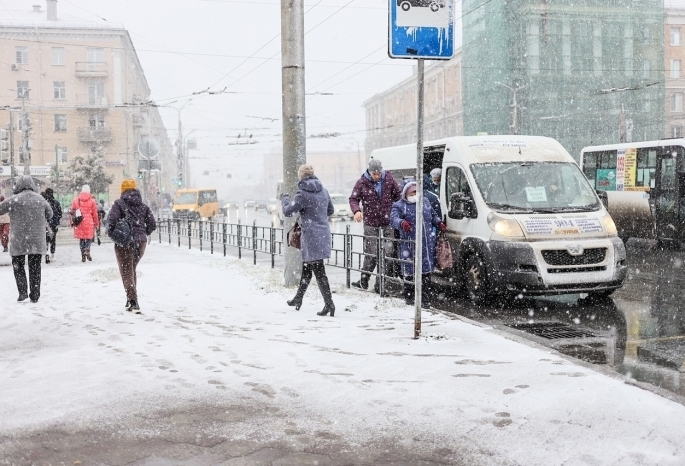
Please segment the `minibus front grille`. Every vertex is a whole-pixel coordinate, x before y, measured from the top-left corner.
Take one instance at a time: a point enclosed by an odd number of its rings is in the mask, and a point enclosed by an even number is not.
[[[583,254],[576,256],[572,255],[566,250],[545,250],[541,251],[542,256],[547,264],[555,266],[574,266],[598,264],[604,261],[606,257],[607,248],[591,248],[584,250]]]
[[[606,266],[597,266],[595,267],[580,267],[558,268],[550,268],[546,271],[551,274],[570,273],[582,273],[595,272],[606,271]]]

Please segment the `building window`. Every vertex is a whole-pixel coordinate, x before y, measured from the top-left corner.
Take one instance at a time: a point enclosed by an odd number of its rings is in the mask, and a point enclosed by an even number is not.
[[[681,29],[679,28],[671,28],[670,33],[670,45],[673,46],[680,46],[681,44]]]
[[[88,104],[93,105],[100,104],[105,95],[104,94],[104,82],[92,82],[88,84],[88,100],[89,98]]]
[[[17,46],[19,47],[15,47],[16,55],[16,64],[20,65],[24,65],[28,64],[28,47],[24,46]]]
[[[104,114],[91,114],[89,117],[89,127],[92,129],[104,128],[105,127],[105,123]]]
[[[68,147],[57,147],[56,150],[57,161],[58,165],[66,164],[68,163],[67,148]]]
[[[680,78],[681,72],[681,60],[677,60],[673,59],[672,61],[671,59],[671,78],[676,79]]]
[[[55,132],[66,132],[67,130],[67,119],[66,114],[55,114],[54,117],[55,128]]]
[[[671,137],[676,138],[682,138],[682,131],[683,127],[679,125],[674,125],[676,126],[671,126]]]
[[[87,51],[87,61],[90,63],[103,63],[104,61],[104,49],[100,48],[89,48]]]
[[[54,91],[53,96],[54,99],[66,99],[66,93],[65,82],[53,82],[53,87]]]
[[[647,78],[651,77],[651,64],[650,60],[646,59],[642,61],[642,78]]]
[[[17,98],[20,99],[24,98],[27,99],[29,98],[29,82],[27,81],[17,81]]]
[[[55,65],[65,65],[65,49],[61,47],[53,47],[52,50],[52,64]]]
[[[683,105],[683,94],[681,93],[674,93],[671,97],[671,111],[674,112],[682,112],[683,110],[682,103]]]

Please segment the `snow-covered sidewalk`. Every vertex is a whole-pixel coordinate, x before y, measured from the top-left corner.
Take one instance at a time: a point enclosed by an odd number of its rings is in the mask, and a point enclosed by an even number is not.
[[[404,449],[440,459],[442,463],[548,465],[685,465],[685,406],[573,363],[549,351],[512,341],[491,330],[438,314],[424,313],[424,338],[411,340],[413,309],[398,301],[335,286],[336,317],[316,317],[323,305],[314,281],[299,313],[285,304],[293,292],[282,288],[281,272],[241,261],[154,243],[150,245],[140,267],[139,290],[142,316],[124,312],[125,298],[110,244],[93,249],[94,263],[80,264],[76,245],[65,245],[59,249],[57,262],[43,268],[42,298],[38,304],[18,304],[11,267],[0,267],[0,458],[16,455],[22,444],[14,440],[56,426],[100,426],[149,409],[187,402],[277,407],[279,413],[242,427],[265,442],[286,441],[295,449],[328,442],[344,443],[347,453],[356,449],[372,452],[374,443],[391,442]],[[230,441],[238,434],[217,428],[212,434]],[[166,426],[173,431],[173,419]]]

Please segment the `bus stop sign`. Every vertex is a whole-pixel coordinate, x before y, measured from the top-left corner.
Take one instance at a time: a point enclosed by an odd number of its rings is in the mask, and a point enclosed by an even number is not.
[[[420,58],[436,60],[448,60],[454,57],[455,51],[454,0],[389,0],[389,57],[394,58]]]

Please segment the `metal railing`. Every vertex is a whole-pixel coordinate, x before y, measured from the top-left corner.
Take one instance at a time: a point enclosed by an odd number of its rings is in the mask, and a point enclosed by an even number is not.
[[[255,221],[251,224],[219,222],[198,220],[159,218],[157,222],[157,231],[159,242],[167,239],[169,245],[176,244],[179,248],[187,246],[191,250],[194,244],[201,251],[209,250],[211,255],[217,251],[227,257],[229,247],[236,249],[239,260],[246,253],[252,256],[253,264],[257,263],[258,254],[270,255],[271,267],[275,268],[275,258],[284,256],[286,244],[285,229],[273,226],[258,226]],[[351,288],[351,272],[362,272],[363,262],[367,255],[364,251],[363,242],[368,239],[376,242],[376,258],[377,267],[375,272],[363,272],[377,278],[380,295],[386,297],[387,283],[406,283],[398,269],[404,264],[412,264],[414,260],[399,258],[397,252],[400,248],[400,243],[410,243],[412,250],[415,242],[385,237],[381,228],[378,236],[370,237],[351,233],[350,225],[347,224],[345,233],[331,233],[331,256],[325,265],[345,270],[347,288]],[[387,254],[386,250],[391,250],[392,254]]]

